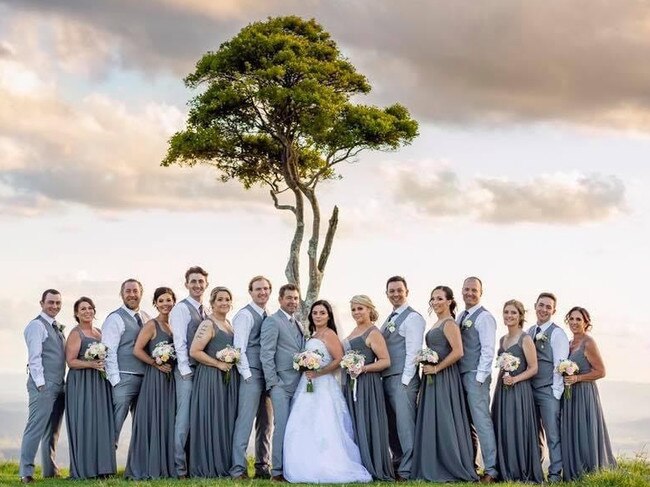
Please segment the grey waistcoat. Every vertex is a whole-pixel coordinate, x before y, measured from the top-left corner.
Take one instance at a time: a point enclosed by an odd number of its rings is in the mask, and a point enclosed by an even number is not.
[[[35,320],[41,321],[46,328],[48,336],[42,344],[41,358],[43,369],[44,379],[59,385],[63,384],[65,371],[65,362],[64,339],[62,334],[54,329],[52,325],[47,322],[40,314]]]
[[[130,315],[127,311],[122,308],[118,308],[114,313],[118,314],[123,321],[125,326],[124,331],[121,336],[117,351],[118,369],[122,372],[128,372],[138,374],[144,374],[146,368],[145,364],[133,355],[134,346],[138,335],[141,329],[135,318]]]
[[[383,334],[386,340],[387,347],[391,363],[390,367],[382,371],[382,377],[386,377],[395,375],[402,374],[404,369],[406,356],[405,339],[399,332],[401,325],[411,313],[417,312],[409,306],[398,316],[392,321],[395,325],[395,330],[391,333],[387,327],[384,329]]]
[[[188,357],[190,366],[197,366],[197,361],[189,356],[189,350],[197,330],[199,326],[203,319],[196,308],[187,299],[183,299],[181,303],[185,304],[190,314],[190,320],[187,326],[187,336],[186,334],[187,343]]]
[[[262,366],[260,356],[260,341],[261,327],[263,320],[263,318],[250,304],[245,307],[249,311],[253,318],[253,326],[250,331],[246,350],[246,354],[251,372],[252,376],[256,378],[263,378]]]
[[[485,309],[482,305],[470,315],[465,318],[459,325],[460,328],[464,355],[459,361],[459,371],[461,374],[472,371],[476,371],[477,369],[480,358],[481,346],[479,334],[475,326],[476,320]],[[471,327],[467,328],[463,328],[463,323],[470,319],[473,323]]]
[[[553,361],[553,351],[550,338],[554,330],[558,327],[553,322],[543,334],[547,337],[547,341],[538,341],[535,343],[538,362],[538,372],[531,380],[531,384],[533,388],[537,389],[553,385],[554,368],[555,369]],[[533,327],[531,334],[534,341],[536,333],[535,334],[536,327]]]

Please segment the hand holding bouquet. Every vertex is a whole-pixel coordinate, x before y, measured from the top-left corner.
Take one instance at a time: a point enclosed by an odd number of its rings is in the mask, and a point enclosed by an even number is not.
[[[293,369],[303,372],[308,371],[316,371],[321,368],[323,357],[322,353],[317,350],[305,350],[305,351],[298,353],[293,356]],[[314,392],[312,380],[308,378],[306,392]]]
[[[231,365],[235,365],[240,362],[241,356],[241,352],[239,348],[236,348],[228,344],[224,349],[219,350],[216,355],[217,360]],[[231,371],[229,367],[226,372],[224,380],[227,385],[230,380],[230,375]]]
[[[520,367],[521,359],[507,352],[504,352],[497,357],[496,363],[496,367],[503,371],[503,378],[510,377],[510,373],[515,371]],[[509,384],[505,384],[506,389],[512,386]]]
[[[436,352],[429,348],[423,348],[417,352],[414,361],[415,363],[423,366],[426,365],[435,365],[439,363],[439,356]],[[432,379],[431,374],[427,374],[427,381],[430,385],[432,383]]]
[[[347,371],[351,378],[351,386],[353,389],[353,398],[356,403],[357,381],[357,377],[363,372],[363,368],[365,364],[365,357],[359,352],[353,350],[346,353],[341,360],[340,366]]]
[[[159,369],[166,374],[168,379],[172,378],[171,377],[171,363],[176,359],[175,349],[173,343],[169,343],[166,341],[162,341],[157,344],[152,352],[152,357]],[[162,370],[160,367],[168,364],[169,371]]]
[[[568,359],[564,359],[558,364],[557,371],[565,377],[573,376],[579,372],[579,366],[574,362]],[[565,395],[567,399],[571,400],[571,385],[565,383]]]
[[[105,379],[107,378],[103,363],[107,356],[107,347],[103,343],[99,342],[92,342],[84,353],[84,359],[88,361],[97,361],[101,363],[96,369],[99,370],[101,378]]]

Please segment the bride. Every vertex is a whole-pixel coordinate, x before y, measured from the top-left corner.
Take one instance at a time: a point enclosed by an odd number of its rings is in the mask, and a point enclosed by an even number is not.
[[[354,437],[352,421],[338,382],[332,373],[338,370],[343,353],[343,349],[338,337],[331,307],[327,301],[319,300],[312,305],[309,315],[309,329],[311,336],[306,345],[306,349],[320,351],[324,356],[320,371],[310,371],[303,373],[293,398],[292,407],[285,431],[283,473],[286,480],[295,483],[333,483],[370,482],[372,478],[368,471],[362,465],[358,446],[354,442]],[[307,379],[312,379],[314,392],[307,392]]]

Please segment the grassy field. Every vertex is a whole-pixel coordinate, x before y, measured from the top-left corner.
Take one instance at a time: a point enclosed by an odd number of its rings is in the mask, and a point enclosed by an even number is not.
[[[72,481],[64,479],[52,479],[44,480],[40,479],[40,471],[37,470],[35,485],[45,487],[125,486],[134,487],[139,486],[212,487],[222,487],[240,485],[244,485],[252,487],[277,487],[279,484],[269,481],[257,481],[253,480],[237,482],[227,479],[193,479],[181,481],[175,480],[150,481],[144,482],[124,480],[121,475],[105,480]],[[644,456],[633,460],[621,460],[618,470],[602,472],[590,475],[577,482],[558,484],[567,487],[643,487],[650,486],[650,464]],[[20,485],[18,478],[18,465],[14,463],[0,463],[0,485]],[[415,481],[399,484],[404,487],[421,486],[427,483]],[[510,483],[499,483],[502,487],[530,486],[530,484]],[[468,483],[445,484],[450,487],[477,485]],[[386,482],[374,484],[389,484]]]

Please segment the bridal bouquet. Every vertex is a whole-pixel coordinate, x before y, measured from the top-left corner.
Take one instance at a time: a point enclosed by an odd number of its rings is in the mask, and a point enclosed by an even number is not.
[[[504,352],[497,357],[496,364],[496,368],[498,368],[504,372],[503,377],[509,376],[511,371],[512,372],[516,371],[519,367],[521,362],[520,358],[517,357],[507,352]],[[505,387],[507,388],[511,387],[506,385]]]
[[[341,368],[345,369],[350,376],[351,380],[351,386],[353,389],[353,399],[356,403],[357,397],[357,376],[361,373],[362,369],[365,364],[365,357],[357,351],[351,350],[342,357],[340,364]]]
[[[557,370],[563,376],[572,376],[576,374],[579,370],[579,366],[574,362],[568,359],[560,361],[558,365]],[[565,395],[567,399],[571,399],[571,385],[565,385]]]
[[[106,359],[107,355],[107,347],[103,343],[99,342],[92,342],[84,353],[84,359],[89,361],[100,360],[102,361]],[[99,370],[100,375],[103,379],[107,378],[105,370]]]
[[[322,364],[323,354],[317,350],[305,350],[305,351],[298,353],[293,356],[293,367],[294,369],[302,372],[319,370]],[[312,380],[308,378],[306,392],[312,392],[314,391]]]
[[[216,354],[216,359],[226,363],[235,365],[235,364],[239,363],[241,356],[241,352],[239,348],[236,348],[228,344],[226,347],[220,350]],[[227,385],[230,380],[230,370],[228,370],[225,375],[224,380]]]
[[[167,364],[171,362],[176,358],[175,349],[173,344],[166,341],[162,341],[157,344],[152,352],[152,357],[157,365],[162,365]],[[171,373],[166,373],[168,379],[169,381],[171,377]]]
[[[437,353],[429,348],[424,348],[418,351],[414,359],[414,363],[421,365],[436,365],[439,361],[439,357]],[[430,385],[433,380],[430,374],[427,377],[427,381]]]

